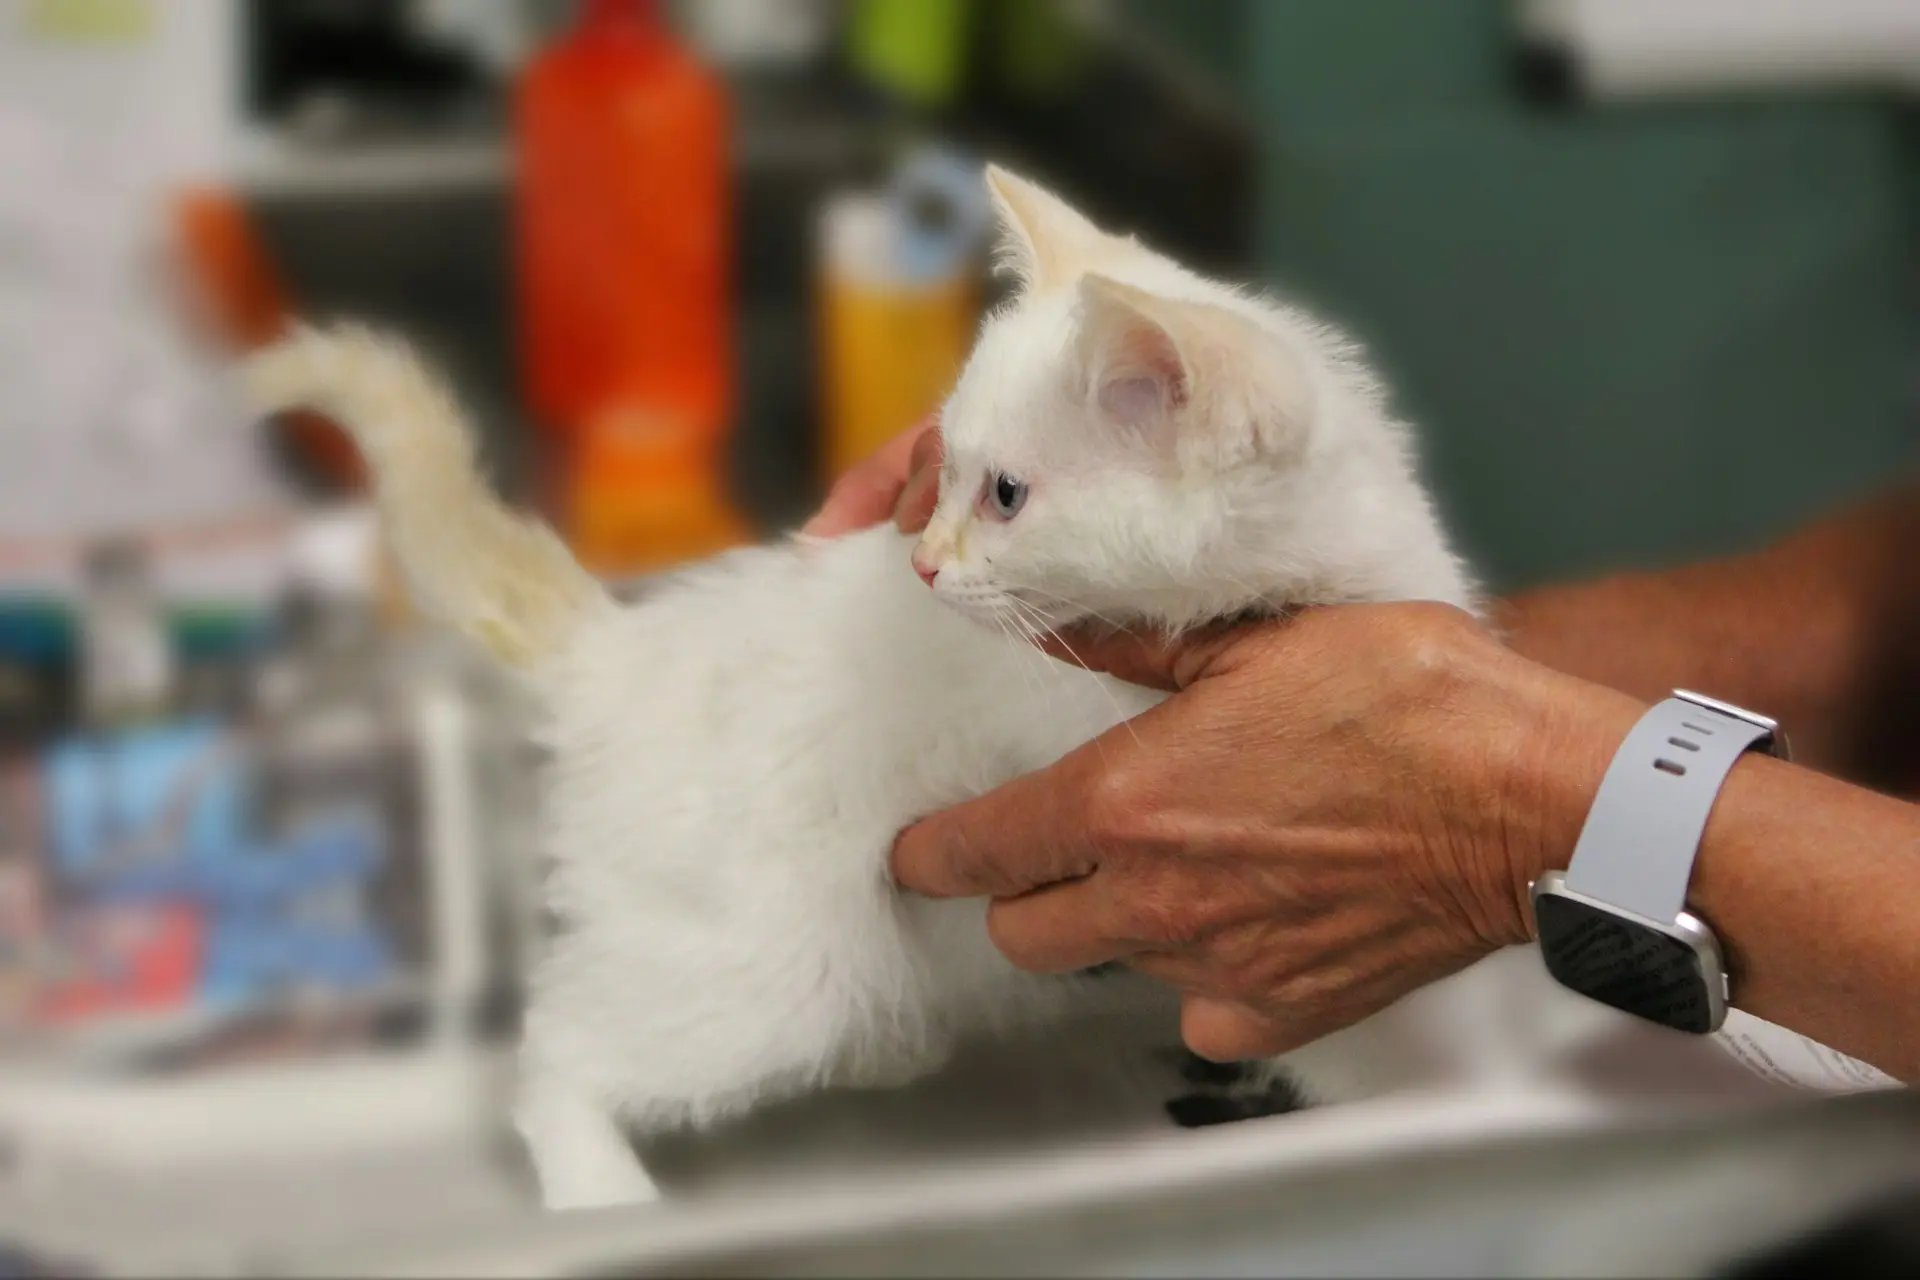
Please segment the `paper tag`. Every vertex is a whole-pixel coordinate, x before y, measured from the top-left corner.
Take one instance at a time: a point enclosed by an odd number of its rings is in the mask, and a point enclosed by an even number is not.
[[[1797,1033],[1736,1010],[1729,1010],[1725,1023],[1713,1038],[1720,1047],[1757,1075],[1779,1083],[1825,1093],[1850,1093],[1903,1087],[1901,1082],[1865,1063],[1838,1052]]]

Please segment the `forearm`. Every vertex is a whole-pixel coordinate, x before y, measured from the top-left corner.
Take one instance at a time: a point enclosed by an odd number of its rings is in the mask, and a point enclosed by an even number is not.
[[[1725,949],[1736,1006],[1866,1061],[1908,1083],[1920,1083],[1920,808],[1775,760],[1755,756],[1735,766],[1713,811],[1696,865],[1690,905],[1713,926]]]
[[[1759,553],[1658,573],[1638,573],[1524,593],[1501,603],[1495,614],[1514,649],[1536,661],[1654,702],[1675,687],[1688,687],[1764,711],[1785,726],[1798,758],[1816,767],[1893,790],[1918,782],[1909,743],[1920,720],[1920,490],[1909,485],[1837,515]]]
[[[1903,1080],[1920,1084],[1920,807],[1792,764],[1754,753],[1733,767],[1713,808],[1694,867],[1687,905],[1712,927],[1724,948],[1735,1006],[1870,1063]],[[1530,919],[1526,887],[1544,871],[1565,869],[1609,762],[1647,704],[1593,684],[1540,672],[1540,690],[1522,701],[1533,709],[1517,736],[1506,809],[1519,817],[1507,828],[1524,857],[1511,871],[1508,886],[1520,918]]]

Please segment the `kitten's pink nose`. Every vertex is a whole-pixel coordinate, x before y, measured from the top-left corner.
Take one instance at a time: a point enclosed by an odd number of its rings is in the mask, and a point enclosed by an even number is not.
[[[939,566],[928,563],[917,551],[912,557],[912,564],[917,574],[927,586],[932,587],[939,572]]]

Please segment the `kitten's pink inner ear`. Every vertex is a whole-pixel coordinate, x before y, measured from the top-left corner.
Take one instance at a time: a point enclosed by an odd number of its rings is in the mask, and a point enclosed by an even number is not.
[[[1128,423],[1140,423],[1186,406],[1192,395],[1191,374],[1171,334],[1147,311],[1148,299],[1134,290],[1098,276],[1087,276],[1082,283],[1082,349],[1096,402],[1105,413]]]
[[[1313,409],[1312,389],[1303,366],[1286,343],[1253,318],[1224,306],[1156,293],[1092,272],[1080,278],[1078,353],[1083,386],[1110,420],[1143,428],[1141,434],[1173,449],[1186,462],[1229,467],[1262,451],[1275,456],[1304,442]]]
[[[1155,327],[1120,337],[1121,349],[1114,351],[1099,372],[1098,401],[1103,410],[1125,420],[1137,421],[1182,408],[1190,398],[1189,375],[1170,339]]]
[[[1152,378],[1136,377],[1105,382],[1099,389],[1098,402],[1103,412],[1119,420],[1130,422],[1143,422],[1162,411],[1166,402],[1166,393],[1162,383]]]

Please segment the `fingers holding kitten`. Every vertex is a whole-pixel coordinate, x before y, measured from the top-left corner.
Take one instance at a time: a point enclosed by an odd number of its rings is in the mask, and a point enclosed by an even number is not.
[[[932,417],[891,439],[870,458],[843,474],[834,484],[820,510],[801,528],[804,535],[829,539],[875,525],[891,517],[907,532],[917,532],[931,515],[932,501],[914,483],[929,471],[936,496],[939,461],[939,435]],[[907,529],[906,513],[919,510],[922,504],[926,508],[915,527]]]
[[[983,796],[917,822],[900,833],[891,852],[891,868],[897,884],[924,896],[938,898],[981,897],[1009,898],[1090,875],[1099,867],[1098,849],[1087,816],[1099,777],[1099,757],[1084,750],[1073,752],[1046,769],[1020,777]]]
[[[1199,628],[1170,637],[1161,634],[1075,626],[1040,637],[1034,642],[1052,658],[1143,687],[1177,693],[1226,666],[1248,641],[1259,641],[1279,633],[1288,623],[1282,619],[1244,623],[1222,623]]]
[[[1217,1063],[1236,1062],[1275,1056],[1293,1050],[1332,1030],[1333,1026],[1289,1023],[1255,1011],[1235,1002],[1190,995],[1183,997],[1181,1013],[1181,1036],[1188,1049],[1201,1058]]]
[[[990,905],[987,923],[990,941],[1016,967],[1029,973],[1060,974],[1083,971],[1116,959],[1125,959],[1139,945],[1126,941],[1121,912],[1107,894],[1097,871],[1088,877],[1045,886],[1014,897],[997,899]]]
[[[914,442],[907,481],[894,507],[893,520],[903,534],[918,534],[929,522],[939,497],[939,483],[943,458],[941,439],[938,430],[930,426],[923,430]]]

